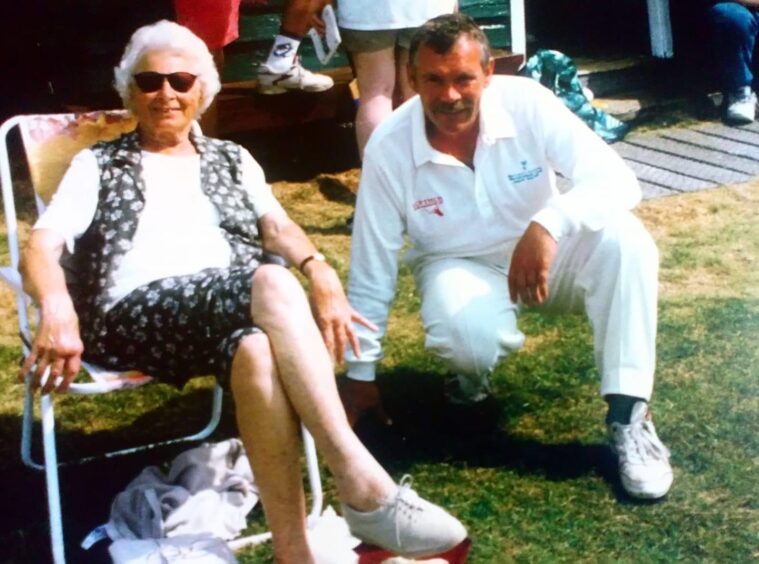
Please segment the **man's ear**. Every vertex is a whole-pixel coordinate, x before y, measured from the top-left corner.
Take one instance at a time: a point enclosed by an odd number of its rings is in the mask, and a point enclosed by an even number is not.
[[[491,57],[489,60],[485,69],[485,85],[488,86],[492,77],[494,73],[495,65],[495,59]]]

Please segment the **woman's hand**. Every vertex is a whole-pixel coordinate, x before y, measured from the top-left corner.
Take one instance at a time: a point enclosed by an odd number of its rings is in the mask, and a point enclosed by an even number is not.
[[[356,356],[360,356],[360,347],[358,337],[353,326],[354,321],[376,331],[377,327],[351,307],[346,297],[336,272],[326,263],[311,260],[304,268],[304,273],[309,280],[309,299],[314,317],[323,337],[325,344],[333,359],[338,363],[343,362],[345,349],[349,343]]]
[[[29,354],[20,369],[19,378],[22,382],[32,372],[34,390],[42,386],[42,393],[46,394],[54,389],[61,392],[65,391],[80,369],[83,346],[80,336],[78,318],[66,286],[64,273],[59,263],[65,244],[63,236],[50,229],[38,229],[33,231],[22,256],[19,267],[24,283],[24,289],[39,306],[41,320]],[[42,382],[43,375],[50,369],[46,381]],[[62,381],[56,382],[60,376]]]
[[[83,344],[80,337],[78,318],[68,295],[48,297],[41,306],[41,321],[29,354],[24,361],[19,373],[19,378],[22,382],[31,371],[33,390],[42,387],[41,393],[46,394],[52,391],[65,392],[79,371],[81,364],[81,355],[83,351]],[[46,380],[42,381],[44,374],[49,370]]]

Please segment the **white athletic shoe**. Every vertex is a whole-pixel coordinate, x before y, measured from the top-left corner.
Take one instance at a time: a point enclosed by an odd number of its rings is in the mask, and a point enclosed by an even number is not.
[[[465,540],[467,536],[466,530],[460,522],[440,507],[420,498],[411,487],[411,477],[406,474],[401,481],[395,496],[382,502],[379,508],[370,512],[358,512],[343,504],[342,514],[349,527],[352,535],[369,544],[378,546],[402,557],[411,558],[430,556],[443,553],[453,548]]]
[[[301,90],[309,92],[318,92],[326,90],[330,88],[334,85],[334,81],[327,75],[313,73],[302,66],[297,58],[292,67],[287,71],[283,73],[273,72],[264,62],[258,66],[257,83],[258,91],[263,94],[279,94],[287,92],[289,90]]]
[[[611,448],[618,456],[621,482],[627,493],[636,498],[653,499],[663,497],[670,489],[673,479],[673,473],[669,461],[669,452],[657,436],[647,404],[638,400],[633,407],[630,424],[612,423],[608,426]]]
[[[730,123],[737,124],[747,124],[753,122],[755,118],[756,106],[757,100],[756,96],[749,86],[745,86],[727,93],[727,104],[725,112],[725,120]]]
[[[480,402],[490,397],[490,384],[488,375],[478,376],[471,376],[455,374],[449,374],[445,376],[444,387],[444,394],[447,401],[452,404],[459,405],[472,405]]]

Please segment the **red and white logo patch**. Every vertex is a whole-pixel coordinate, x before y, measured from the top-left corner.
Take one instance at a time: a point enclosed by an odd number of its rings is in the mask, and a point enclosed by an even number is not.
[[[426,213],[433,214],[441,217],[445,215],[442,209],[443,202],[443,198],[439,196],[431,198],[429,198],[416,201],[413,206],[415,211],[422,211]]]

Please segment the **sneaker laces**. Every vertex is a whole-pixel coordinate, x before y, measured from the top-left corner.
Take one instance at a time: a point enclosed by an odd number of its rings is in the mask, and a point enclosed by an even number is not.
[[[645,420],[634,422],[628,425],[619,425],[617,428],[620,434],[617,442],[622,444],[622,448],[617,448],[618,454],[623,461],[627,461],[635,463],[644,463],[648,460],[663,460],[669,458],[669,451],[663,444],[658,437],[651,422]]]
[[[396,540],[398,547],[402,546],[400,535],[400,521],[399,517],[402,512],[409,515],[409,520],[412,519],[413,512],[422,510],[421,505],[415,503],[418,497],[411,488],[413,480],[412,476],[407,474],[402,477],[394,499],[392,502],[395,514],[395,526]]]

